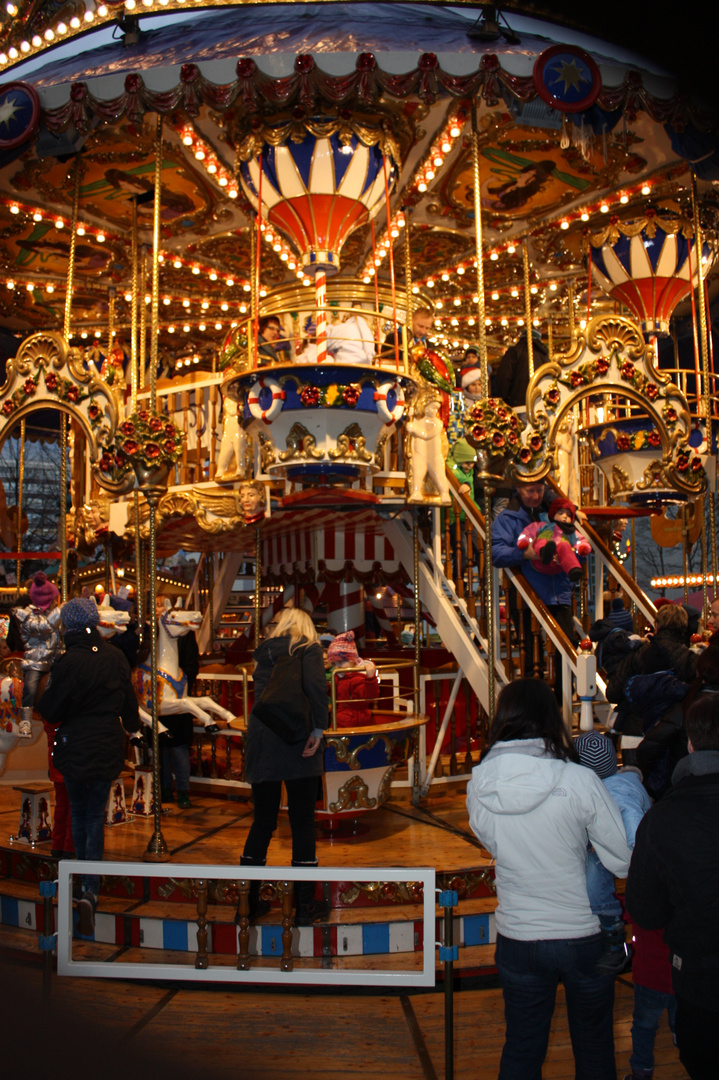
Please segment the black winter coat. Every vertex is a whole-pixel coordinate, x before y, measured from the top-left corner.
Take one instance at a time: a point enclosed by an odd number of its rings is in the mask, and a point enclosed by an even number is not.
[[[251,710],[248,725],[246,752],[246,780],[252,784],[322,775],[323,769],[323,750],[322,746],[310,757],[302,757],[303,743],[292,745],[286,743],[255,716]],[[329,723],[329,705],[322,649],[318,643],[303,648],[303,689],[312,706],[312,730],[326,729]],[[289,653],[289,635],[266,640],[252,654],[256,664],[254,675],[254,700],[258,701],[271,676],[276,661]]]
[[[673,785],[661,801],[651,808],[639,824],[625,891],[626,907],[632,919],[646,929],[664,928],[664,939],[670,948],[674,992],[689,1003],[719,1013],[719,751],[700,751],[688,755],[677,765],[672,778]]]
[[[53,663],[46,690],[35,707],[50,724],[58,725],[53,753],[53,762],[66,779],[81,781],[114,781],[124,765],[125,732],[135,732],[139,727],[137,700],[132,686],[129,663],[122,653],[103,640],[96,629],[65,633],[65,653]]]
[[[686,632],[668,626],[657,631],[650,640],[624,658],[609,681],[607,688],[607,699],[613,703],[620,703],[624,698],[624,690],[628,681],[633,675],[650,674],[662,671],[672,671],[681,682],[692,683],[696,677],[697,656],[688,648]]]

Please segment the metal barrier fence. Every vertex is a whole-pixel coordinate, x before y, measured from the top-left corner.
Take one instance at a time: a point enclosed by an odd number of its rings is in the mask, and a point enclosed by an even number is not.
[[[58,975],[107,978],[166,979],[198,982],[257,983],[403,987],[435,985],[436,879],[435,868],[327,867],[304,869],[299,867],[267,866],[263,867],[131,862],[61,860],[58,864],[57,967]],[[390,954],[409,958],[404,967],[368,969],[366,955],[363,966],[352,966],[353,956],[322,957],[319,964],[315,958],[305,958],[292,954],[292,935],[298,932],[291,924],[291,883],[320,880],[324,882],[366,882],[407,883],[422,891],[422,966],[417,966],[418,951]],[[148,959],[153,951],[144,945],[141,958],[135,961],[86,959],[74,954],[73,946],[85,944],[74,937],[72,894],[73,876],[89,875],[176,879],[197,882],[198,952],[178,952],[177,962],[168,962],[167,951],[158,948],[158,960]],[[246,944],[237,957],[207,952],[207,882],[212,881],[237,882],[239,893],[245,893],[251,880],[276,881],[289,899],[283,906],[283,953],[270,959],[248,956]],[[307,929],[318,930],[322,923]]]

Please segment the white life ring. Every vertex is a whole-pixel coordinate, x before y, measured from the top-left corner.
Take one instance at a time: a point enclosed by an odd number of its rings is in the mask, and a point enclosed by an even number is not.
[[[261,376],[252,387],[248,396],[248,404],[251,415],[255,418],[269,424],[276,418],[282,408],[282,403],[287,396],[277,380],[269,376]],[[263,410],[260,405],[260,394],[263,389],[271,390],[272,398],[269,408]]]
[[[377,405],[377,412],[384,420],[387,425],[392,424],[401,418],[404,412],[405,404],[404,390],[398,380],[383,383],[379,385],[374,395],[374,400]],[[387,404],[387,396],[394,391],[395,399],[394,407],[390,409]]]

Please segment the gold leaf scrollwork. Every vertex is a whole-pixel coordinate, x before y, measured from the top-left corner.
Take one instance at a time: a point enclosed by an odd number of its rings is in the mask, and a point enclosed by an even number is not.
[[[329,804],[329,810],[333,813],[338,813],[342,811],[357,809],[374,809],[378,804],[378,800],[370,796],[368,786],[360,775],[355,775],[348,780],[339,789],[337,793],[337,799]]]
[[[354,422],[345,429],[337,438],[337,448],[329,451],[329,456],[333,461],[342,458],[346,458],[369,462],[373,460],[373,455],[366,448],[366,439],[359,424]]]
[[[338,736],[330,735],[326,737],[326,745],[334,749],[336,760],[341,763],[346,763],[350,770],[357,770],[361,768],[358,756],[362,750],[371,749],[380,741],[384,742],[387,754],[387,760],[391,760],[393,744],[389,737],[377,735],[371,737],[365,742],[350,750],[350,740],[348,736]]]
[[[402,904],[413,903],[417,904],[422,902],[424,897],[422,882],[353,882],[348,889],[340,893],[339,899],[341,903],[348,906],[352,904],[361,896],[377,904],[381,903]]]
[[[324,455],[324,451],[317,449],[315,436],[301,423],[296,422],[292,427],[286,439],[287,450],[279,453],[278,457],[280,461],[284,462],[292,460],[311,459],[321,459]]]

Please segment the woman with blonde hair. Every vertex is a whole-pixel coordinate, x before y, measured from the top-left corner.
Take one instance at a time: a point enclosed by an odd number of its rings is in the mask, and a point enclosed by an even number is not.
[[[254,652],[254,701],[258,703],[279,659],[301,652],[303,689],[311,707],[311,731],[304,743],[288,744],[258,718],[254,705],[249,717],[246,750],[246,778],[252,786],[253,822],[244,847],[241,865],[265,866],[268,847],[277,825],[282,783],[286,786],[292,841],[292,866],[316,867],[314,812],[319,778],[323,772],[322,736],[329,723],[328,699],[323,654],[313,622],[303,610],[288,607],[280,615],[270,635]],[[327,904],[314,900],[314,882],[298,882],[295,888],[296,925],[307,926],[328,914]],[[250,890],[250,921],[266,913],[270,905],[259,899],[259,881],[253,881]]]

